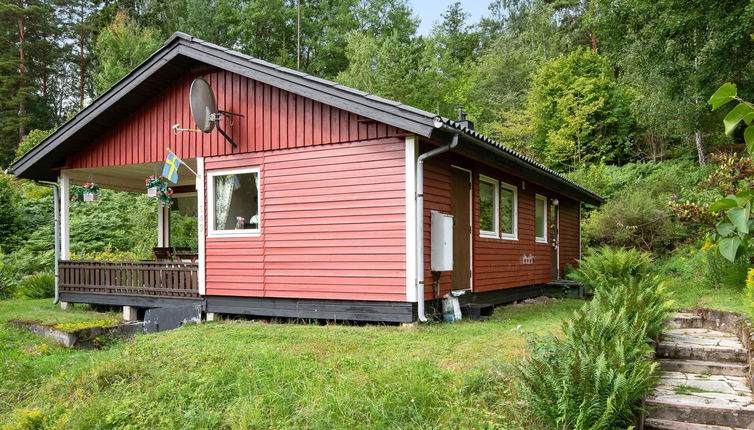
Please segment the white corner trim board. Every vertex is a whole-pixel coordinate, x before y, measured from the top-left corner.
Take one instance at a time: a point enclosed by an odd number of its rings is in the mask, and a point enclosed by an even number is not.
[[[198,291],[200,295],[205,295],[206,291],[205,277],[205,260],[206,256],[205,245],[206,236],[205,231],[205,205],[204,160],[203,156],[196,159],[197,167],[196,183],[197,197],[197,224],[198,246]]]
[[[415,136],[405,137],[405,199],[406,217],[405,221],[406,243],[406,302],[417,302],[416,279],[416,201],[415,197],[416,189],[416,152],[417,148]]]

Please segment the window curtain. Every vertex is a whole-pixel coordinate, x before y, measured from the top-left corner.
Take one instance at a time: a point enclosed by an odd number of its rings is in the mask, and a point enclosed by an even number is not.
[[[228,217],[232,194],[235,187],[234,174],[221,177],[215,177],[214,197],[215,205],[215,228],[219,230],[225,230]]]

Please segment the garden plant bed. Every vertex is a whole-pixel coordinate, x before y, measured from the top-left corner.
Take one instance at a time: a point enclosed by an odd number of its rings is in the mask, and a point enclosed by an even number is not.
[[[54,340],[66,347],[86,348],[90,349],[100,347],[111,339],[116,338],[132,337],[143,332],[143,322],[125,322],[109,319],[78,323],[67,323],[61,324],[53,322],[44,322],[36,320],[12,319],[7,324],[12,327],[29,330],[34,333]]]

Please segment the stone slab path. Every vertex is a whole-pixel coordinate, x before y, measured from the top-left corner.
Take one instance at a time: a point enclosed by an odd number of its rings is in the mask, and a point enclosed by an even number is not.
[[[675,430],[754,429],[754,398],[747,381],[749,368],[747,351],[739,340],[729,333],[703,328],[701,318],[690,314],[678,314],[668,324],[669,328],[663,335],[656,348],[656,353],[662,370],[659,383],[646,401],[648,411],[644,429]]]

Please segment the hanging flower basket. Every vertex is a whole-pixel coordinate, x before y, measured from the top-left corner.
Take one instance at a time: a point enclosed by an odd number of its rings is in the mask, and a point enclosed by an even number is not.
[[[167,207],[171,207],[175,200],[172,198],[173,190],[168,186],[167,182],[162,182],[165,178],[162,176],[157,177],[151,176],[145,180],[145,182],[147,189],[147,195],[151,197],[157,197],[159,201],[163,202]]]
[[[99,201],[99,187],[97,184],[88,182],[77,188],[72,191],[71,202],[75,204],[79,204],[83,202],[94,202]]]

